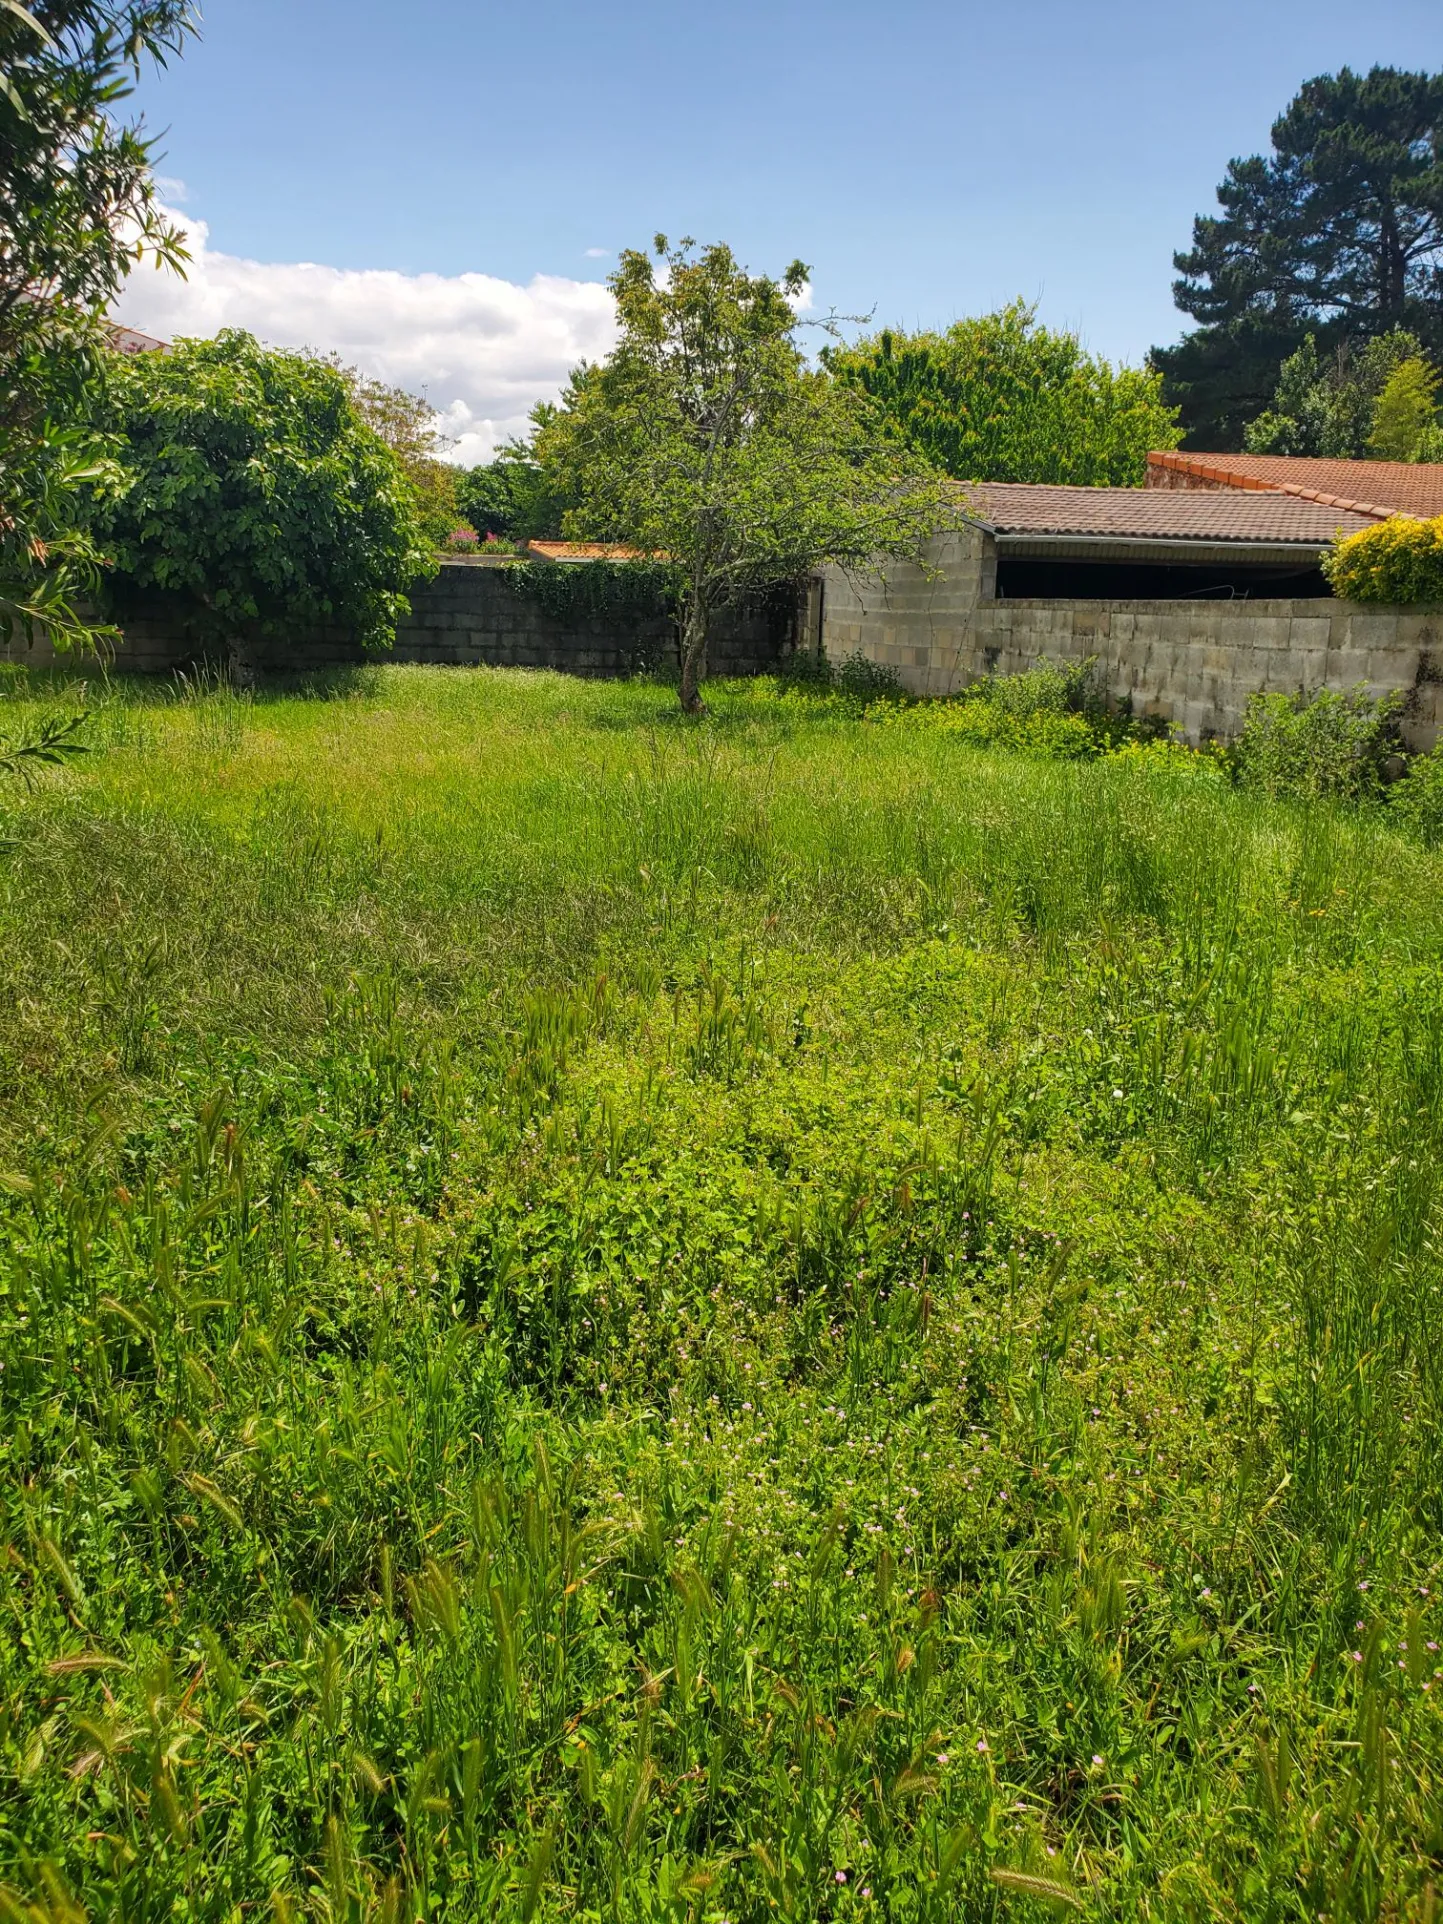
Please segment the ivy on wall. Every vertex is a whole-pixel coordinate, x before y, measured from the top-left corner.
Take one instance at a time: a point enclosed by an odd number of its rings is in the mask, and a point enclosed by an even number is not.
[[[621,622],[675,618],[680,584],[678,571],[671,563],[646,561],[598,562],[523,562],[507,567],[504,574],[513,592],[539,606],[550,618],[563,623],[582,621]]]

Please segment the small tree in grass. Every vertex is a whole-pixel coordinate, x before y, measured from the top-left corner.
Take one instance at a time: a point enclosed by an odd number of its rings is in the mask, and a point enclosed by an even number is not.
[[[868,398],[807,365],[797,341],[794,302],[809,276],[798,261],[779,280],[747,274],[726,246],[669,245],[658,235],[654,255],[628,249],[611,279],[622,337],[607,361],[574,376],[564,404],[539,429],[535,446],[540,463],[577,504],[566,515],[566,533],[578,538],[612,540],[670,559],[678,571],[682,620],[681,704],[688,713],[700,713],[710,631],[718,610],[749,589],[794,578],[824,562],[870,571],[885,557],[917,556],[929,536],[956,516],[946,483],[881,428]]]
[[[115,370],[111,385],[113,421],[132,480],[122,496],[98,508],[98,531],[110,550],[119,584],[176,596],[201,640],[228,648],[233,671],[246,680],[253,674],[252,636],[295,638],[320,625],[344,627],[364,643],[385,646],[393,640],[397,619],[408,610],[405,587],[437,570],[415,490],[398,455],[361,416],[348,373],[326,360],[263,348],[247,333],[228,330],[212,340],[181,341],[170,355],[140,355]]]

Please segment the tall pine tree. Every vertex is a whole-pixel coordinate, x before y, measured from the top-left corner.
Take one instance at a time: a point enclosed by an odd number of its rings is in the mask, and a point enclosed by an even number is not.
[[[1231,161],[1218,193],[1221,213],[1195,220],[1192,249],[1175,255],[1177,305],[1201,325],[1174,347],[1154,350],[1153,359],[1194,446],[1237,449],[1246,424],[1267,406],[1282,363],[1312,332],[1324,346],[1344,340],[1362,342],[1403,325],[1412,329],[1436,357],[1443,349],[1443,76],[1374,67],[1365,77],[1346,69],[1308,81],[1272,128],[1272,154]]]

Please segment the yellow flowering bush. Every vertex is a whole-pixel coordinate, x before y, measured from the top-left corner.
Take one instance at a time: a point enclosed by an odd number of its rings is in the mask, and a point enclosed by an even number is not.
[[[1346,600],[1368,603],[1443,602],[1443,516],[1422,520],[1403,515],[1397,515],[1337,542],[1323,559],[1322,567],[1336,595]]]

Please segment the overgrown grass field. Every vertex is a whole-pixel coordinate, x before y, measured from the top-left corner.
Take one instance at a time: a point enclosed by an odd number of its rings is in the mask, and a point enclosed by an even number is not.
[[[297,695],[92,687],[91,756],[0,798],[0,1917],[27,1920],[794,1919],[1433,1920],[1443,1906],[1443,1275],[1443,861],[1376,808],[1277,801],[1233,789],[1217,764],[1158,746],[1074,761],[989,748],[916,712],[882,726],[839,697],[738,684],[685,727],[669,690],[484,671],[382,669]],[[0,723],[63,710],[73,692],[9,681]]]

